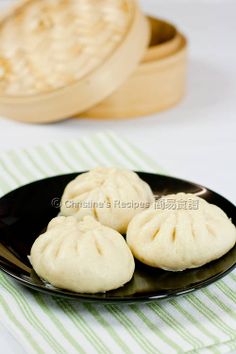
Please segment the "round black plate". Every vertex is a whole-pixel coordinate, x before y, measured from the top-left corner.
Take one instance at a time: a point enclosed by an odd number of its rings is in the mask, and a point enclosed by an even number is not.
[[[67,183],[76,177],[79,173],[74,173],[49,178],[29,184],[9,193],[0,200],[0,269],[24,285],[43,292],[53,295],[61,296],[82,301],[113,302],[127,302],[148,301],[166,298],[170,296],[184,294],[207,285],[221,278],[233,269],[236,264],[236,246],[223,257],[202,267],[175,273],[152,268],[136,262],[136,269],[133,279],[125,286],[116,290],[94,295],[77,293],[55,288],[43,282],[32,269],[27,257],[34,241],[45,228],[50,220],[58,214],[60,198]],[[196,194],[222,208],[235,225],[236,221],[235,206],[221,196],[202,186],[186,181],[161,175],[144,173],[138,173],[142,179],[149,183],[155,195],[161,196],[182,191]]]

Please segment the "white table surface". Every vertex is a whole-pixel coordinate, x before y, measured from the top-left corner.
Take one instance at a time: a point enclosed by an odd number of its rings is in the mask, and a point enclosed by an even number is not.
[[[173,175],[203,184],[218,192],[234,202],[236,201],[236,170],[235,166],[236,140],[236,49],[235,45],[236,23],[235,19],[236,9],[236,0],[141,0],[142,5],[147,12],[172,21],[187,35],[190,43],[189,59],[188,92],[183,102],[175,108],[165,112],[154,115],[133,120],[120,121],[70,120],[51,125],[37,126],[18,123],[2,118],[0,122],[0,151],[12,148],[24,147],[55,140],[60,141],[108,129],[126,137],[155,160]],[[25,353],[23,349],[5,328],[0,326],[0,348],[9,354],[18,354]],[[12,1],[10,0],[0,0],[0,7]]]

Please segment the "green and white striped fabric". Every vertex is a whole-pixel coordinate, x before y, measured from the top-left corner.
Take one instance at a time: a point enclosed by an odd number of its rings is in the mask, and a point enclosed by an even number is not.
[[[191,352],[196,353],[227,353],[236,349],[236,271],[207,288],[185,296],[148,304],[118,306],[112,305],[84,304],[45,295],[30,290],[21,286],[1,272],[0,276],[0,320],[24,347],[28,353],[102,353],[139,353],[162,353],[166,354]],[[130,169],[160,172],[159,168],[149,158],[125,141],[110,132],[78,140],[73,140],[63,143],[53,143],[28,149],[17,150],[0,154],[0,186],[2,194],[28,182],[48,176],[91,168],[97,165],[114,166],[122,166]]]

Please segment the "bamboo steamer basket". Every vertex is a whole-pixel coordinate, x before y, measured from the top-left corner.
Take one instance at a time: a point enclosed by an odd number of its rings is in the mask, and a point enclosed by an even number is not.
[[[186,82],[187,56],[187,42],[184,36],[172,25],[167,22],[157,19],[149,17],[152,33],[150,44],[148,49],[142,61],[133,73],[123,85],[105,100],[81,115],[82,117],[103,119],[110,118],[127,118],[152,114],[166,109],[178,103],[184,97]]]
[[[0,23],[0,115],[21,121],[35,123],[43,123],[56,121],[73,116],[90,108],[110,95],[127,80],[142,58],[148,45],[150,34],[150,28],[147,20],[140,10],[135,0],[60,0],[24,0],[2,17]]]

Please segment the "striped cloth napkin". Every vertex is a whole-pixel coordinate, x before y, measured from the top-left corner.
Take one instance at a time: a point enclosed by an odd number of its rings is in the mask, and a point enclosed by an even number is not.
[[[162,353],[166,354],[191,352],[196,353],[227,353],[236,349],[236,271],[218,282],[194,293],[171,299],[148,304],[130,305],[116,305],[84,304],[38,293],[23,287],[2,273],[0,273],[0,320],[24,347],[28,353],[102,353],[148,353],[153,354]],[[0,154],[0,186],[2,194],[31,181],[45,177],[75,171],[89,169],[98,165],[111,166],[120,166],[131,169],[155,172],[161,171],[150,159],[124,140],[109,132],[86,138],[62,143],[54,143],[25,150],[16,150]]]

